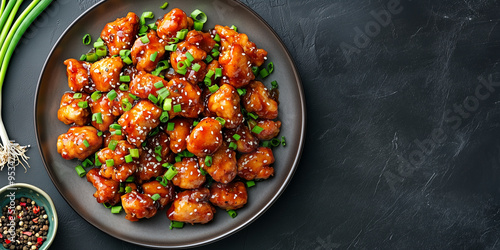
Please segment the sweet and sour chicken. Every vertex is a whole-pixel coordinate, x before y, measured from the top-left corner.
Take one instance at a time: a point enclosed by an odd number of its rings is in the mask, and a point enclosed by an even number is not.
[[[102,48],[95,48],[107,52],[97,56],[97,60],[69,59],[65,61],[69,90],[62,97],[57,119],[71,127],[57,139],[57,150],[65,160],[77,159],[94,166],[86,174],[87,179],[96,189],[94,196],[97,202],[122,207],[129,221],[152,218],[163,208],[171,221],[205,224],[213,220],[217,207],[224,210],[234,210],[244,207],[248,200],[246,181],[271,178],[275,173],[273,166],[275,159],[268,142],[279,135],[282,124],[278,119],[278,100],[254,74],[255,68],[264,65],[268,53],[250,41],[248,36],[225,26],[216,25],[214,29],[205,31],[195,30],[196,21],[180,9],[175,8],[161,17],[152,25],[146,26],[143,20],[132,12],[105,25],[100,35]]]

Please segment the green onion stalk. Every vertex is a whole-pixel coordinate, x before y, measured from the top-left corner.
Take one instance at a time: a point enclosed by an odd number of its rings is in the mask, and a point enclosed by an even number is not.
[[[0,41],[2,42],[0,52],[0,114],[2,106],[1,101],[2,91],[9,63],[13,53],[18,43],[25,32],[34,20],[48,7],[52,0],[33,0],[27,8],[21,13],[12,26],[11,25],[23,0],[11,0],[6,4],[6,0],[2,0],[0,6],[0,23],[1,27],[0,37],[6,37]],[[0,153],[0,171],[6,165],[14,167],[21,164],[26,171],[29,166],[28,159],[26,152],[29,146],[22,146],[9,139],[6,129],[3,122],[2,116],[0,115],[0,137],[1,142]]]

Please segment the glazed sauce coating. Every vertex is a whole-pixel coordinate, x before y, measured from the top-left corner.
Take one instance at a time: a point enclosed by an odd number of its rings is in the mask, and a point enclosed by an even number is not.
[[[134,12],[129,12],[127,16],[122,18],[119,18],[113,22],[107,24],[104,28],[101,33],[101,38],[107,45],[110,55],[119,55],[120,50],[129,49],[132,47],[132,42],[134,41],[137,34],[139,30],[139,18]]]

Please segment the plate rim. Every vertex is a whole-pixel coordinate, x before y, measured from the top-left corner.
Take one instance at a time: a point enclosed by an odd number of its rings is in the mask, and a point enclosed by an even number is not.
[[[34,101],[34,123],[35,133],[38,151],[49,177],[59,193],[75,213],[85,221],[99,230],[114,238],[139,246],[161,249],[186,248],[199,247],[213,243],[233,235],[257,220],[262,215],[274,204],[283,193],[290,183],[299,165],[303,152],[306,137],[307,117],[306,103],[305,98],[302,81],[296,64],[287,47],[281,38],[271,26],[256,12],[248,6],[239,0],[228,0],[237,4],[245,9],[254,17],[265,25],[273,34],[279,42],[279,44],[284,50],[285,59],[290,62],[295,80],[295,84],[297,88],[300,102],[301,112],[300,118],[301,122],[300,137],[298,141],[297,153],[293,162],[291,170],[287,174],[284,183],[272,197],[270,201],[266,203],[264,207],[248,219],[236,227],[213,238],[192,243],[175,246],[165,246],[153,245],[136,242],[104,230],[97,225],[91,222],[81,215],[69,201],[65,194],[61,192],[61,188],[54,180],[52,172],[48,167],[48,163],[42,151],[39,133],[39,127],[37,121],[37,105],[40,94],[40,86],[46,70],[49,61],[54,52],[57,48],[61,41],[78,21],[102,4],[107,0],[101,0],[82,13],[71,22],[60,35],[56,41],[48,54],[38,78]]]

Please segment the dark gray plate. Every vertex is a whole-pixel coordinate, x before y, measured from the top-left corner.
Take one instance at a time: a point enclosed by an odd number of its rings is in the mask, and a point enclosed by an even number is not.
[[[58,190],[75,211],[90,223],[108,234],[128,242],[150,247],[164,248],[197,246],[215,241],[234,233],[253,221],[272,205],[290,181],[299,161],[304,141],[305,119],[305,103],[301,83],[296,69],[286,48],[274,32],[256,13],[237,1],[227,0],[206,1],[200,0],[170,0],[167,10],[159,9],[164,1],[108,0],[95,6],[75,21],[65,32],[56,44],[47,60],[39,80],[35,103],[35,124],[39,149],[50,177]],[[82,37],[89,32],[93,38],[97,38],[105,24],[125,15],[130,11],[140,14],[145,11],[153,11],[156,17],[162,16],[174,7],[178,7],[189,13],[195,9],[202,9],[208,16],[207,28],[220,24],[229,26],[236,25],[241,32],[247,33],[252,41],[269,52],[268,60],[274,62],[276,70],[264,83],[269,86],[271,80],[277,80],[280,85],[280,119],[283,124],[281,135],[286,136],[287,146],[275,149],[275,176],[267,181],[261,182],[249,190],[248,204],[242,209],[238,210],[238,216],[232,220],[223,210],[218,210],[213,221],[205,225],[186,225],[182,230],[169,230],[169,221],[166,216],[166,211],[159,211],[154,218],[137,222],[130,222],[124,219],[124,213],[115,216],[101,204],[97,203],[92,195],[95,190],[84,178],[79,178],[73,169],[80,162],[64,160],[57,152],[56,147],[57,137],[69,128],[57,119],[57,115],[60,99],[64,92],[69,91],[63,60],[70,58],[78,58],[90,48],[82,44]]]

